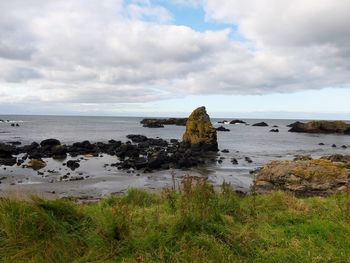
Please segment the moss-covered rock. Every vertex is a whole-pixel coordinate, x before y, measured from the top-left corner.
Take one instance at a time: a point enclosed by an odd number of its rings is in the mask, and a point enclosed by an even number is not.
[[[350,134],[350,125],[342,121],[311,121],[306,123],[297,122],[290,125],[288,126],[292,128],[288,131],[293,132],[314,133],[331,133],[346,134]]]
[[[208,151],[218,151],[218,147],[216,130],[211,123],[210,118],[206,111],[205,107],[199,107],[191,113],[187,121],[186,130],[183,136],[183,143],[186,147],[190,147],[190,148]]]
[[[350,163],[347,158],[343,158],[344,162],[334,162],[332,157],[326,159],[310,160],[284,161],[273,161],[264,166],[258,173],[255,182],[258,191],[263,192],[276,190],[280,190],[293,192],[299,195],[307,196],[314,195],[326,195],[345,190],[348,182]]]

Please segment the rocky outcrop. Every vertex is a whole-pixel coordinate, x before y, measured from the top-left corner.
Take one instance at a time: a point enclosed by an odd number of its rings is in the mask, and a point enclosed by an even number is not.
[[[187,121],[186,130],[183,136],[183,145],[188,148],[205,151],[218,151],[218,147],[216,130],[211,123],[210,118],[206,111],[205,107],[199,107],[191,113]]]
[[[163,125],[170,125],[185,126],[187,121],[187,118],[175,118],[161,119],[147,118],[145,119],[144,119],[139,123],[143,124],[143,127],[156,128],[161,128],[165,126]]]
[[[143,127],[152,128],[164,128],[164,125],[160,123],[159,123],[156,121],[148,121],[147,123],[143,124]]]
[[[258,192],[265,192],[279,190],[292,192],[300,196],[327,195],[346,190],[348,182],[348,178],[350,171],[350,157],[338,156],[334,157],[330,156],[315,160],[308,158],[298,158],[294,161],[273,161],[264,166],[257,174],[255,185]]]
[[[260,127],[265,127],[269,126],[267,123],[263,122],[258,122],[260,123],[256,123],[251,126]]]
[[[350,124],[348,124],[342,121],[311,121],[306,123],[296,122],[294,123],[289,125],[290,129],[289,132],[310,133],[318,133],[333,134],[331,133],[338,134],[350,134]]]

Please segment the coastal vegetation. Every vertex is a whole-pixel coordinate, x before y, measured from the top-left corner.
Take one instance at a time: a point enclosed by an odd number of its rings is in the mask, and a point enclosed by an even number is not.
[[[219,191],[214,191],[213,187],[204,180],[197,180],[188,176],[183,178],[181,190],[167,189],[160,193],[152,193],[131,188],[126,195],[110,197],[93,204],[78,204],[72,200],[44,200],[33,196],[30,202],[5,198],[0,200],[0,262],[299,262],[350,262],[350,215],[347,196],[343,194],[333,195],[327,198],[321,197],[298,198],[289,193],[277,192],[258,196],[254,191],[248,196],[238,196],[231,186],[224,183]]]

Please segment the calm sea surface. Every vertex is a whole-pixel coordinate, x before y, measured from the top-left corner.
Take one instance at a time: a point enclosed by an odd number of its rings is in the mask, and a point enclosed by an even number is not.
[[[217,124],[221,119],[211,119],[215,127],[222,125],[231,130],[230,132],[218,132],[219,150],[228,149],[229,153],[221,154],[225,159],[222,164],[214,164],[194,172],[199,173],[206,173],[213,182],[219,184],[226,180],[239,187],[248,188],[251,181],[250,171],[262,165],[271,160],[280,159],[292,159],[295,154],[309,154],[315,157],[337,153],[350,154],[350,148],[344,149],[340,147],[343,145],[350,146],[350,136],[342,135],[329,135],[311,134],[289,133],[287,125],[297,120],[253,119],[242,119],[251,124],[263,121],[269,124],[269,127],[256,127],[243,125]],[[47,116],[0,116],[0,119],[11,121],[0,124],[0,142],[19,141],[24,144],[49,138],[56,138],[67,144],[79,141],[88,140],[92,142],[105,141],[112,139],[126,141],[126,134],[141,134],[150,137],[159,137],[164,139],[181,138],[186,127],[178,126],[165,126],[165,128],[155,129],[145,128],[139,123],[142,118],[132,117],[109,117]],[[90,163],[86,168],[88,174],[92,176],[98,172],[98,176],[108,176],[112,172],[105,169],[98,169],[104,165],[96,161]],[[269,132],[273,125],[277,125],[280,132],[276,133]],[[230,161],[231,157],[239,160],[239,165],[233,165]],[[254,162],[249,164],[243,158],[250,157]],[[20,127],[11,127],[11,122],[19,123]],[[120,170],[118,176],[124,176]],[[330,147],[336,143],[336,148]],[[320,146],[321,141],[325,146]],[[229,121],[236,118],[226,119]],[[14,169],[14,173],[19,172]]]

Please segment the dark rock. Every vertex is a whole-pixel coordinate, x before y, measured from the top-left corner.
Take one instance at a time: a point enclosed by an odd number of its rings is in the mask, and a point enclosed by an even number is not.
[[[322,146],[326,145],[324,143],[319,143],[318,145]]]
[[[245,161],[249,163],[252,163],[253,162],[251,158],[249,157],[245,157]]]
[[[215,129],[218,131],[229,132],[230,130],[222,126],[219,127]]]
[[[17,146],[23,144],[19,141],[11,141],[7,143],[14,146]]]
[[[12,158],[12,155],[16,154],[16,148],[14,146],[6,144],[0,143],[0,158]]]
[[[126,137],[132,141],[133,142],[137,143],[146,141],[149,139],[146,136],[142,135],[127,135]]]
[[[237,120],[233,120],[229,123],[232,124],[243,124],[247,125],[248,124],[244,121],[236,119]]]
[[[297,127],[302,124],[304,124],[302,122],[298,121],[295,122],[291,124],[287,125],[287,127],[292,127],[290,128]]]
[[[232,158],[231,161],[232,164],[237,165],[238,164],[238,160],[236,158]]]
[[[270,132],[278,133],[279,131],[279,129],[271,129]]]
[[[72,170],[74,170],[80,167],[79,160],[71,160],[67,161],[67,165],[66,163],[67,167],[68,167]]]
[[[157,126],[157,125],[161,126],[162,125],[170,125],[185,126],[187,121],[187,118],[175,118],[161,119],[157,119],[148,118],[144,119],[139,123],[143,124],[144,127],[147,127],[155,125]]]
[[[335,148],[337,147],[336,144],[332,144],[332,147]]]
[[[265,127],[269,126],[267,123],[263,122],[258,122],[260,123],[256,123],[251,126],[260,127]]]
[[[0,157],[0,165],[8,166],[12,166],[16,164],[17,163],[17,159],[14,157]]]
[[[229,153],[229,150],[227,149],[225,149],[220,152],[224,153]]]
[[[67,156],[67,149],[66,145],[57,145],[52,148],[52,158],[55,159],[62,160],[66,158]]]
[[[348,147],[345,145],[340,146],[344,149],[346,149]]]
[[[224,121],[218,121],[219,124],[224,124],[229,122],[226,120],[222,120]]]
[[[152,128],[164,128],[164,125],[160,123],[154,122],[148,122],[147,124],[143,124],[143,127]]]
[[[52,147],[58,145],[62,144],[61,143],[59,140],[55,139],[45,139],[47,140],[43,140],[40,144],[41,147],[47,146],[51,146]]]

